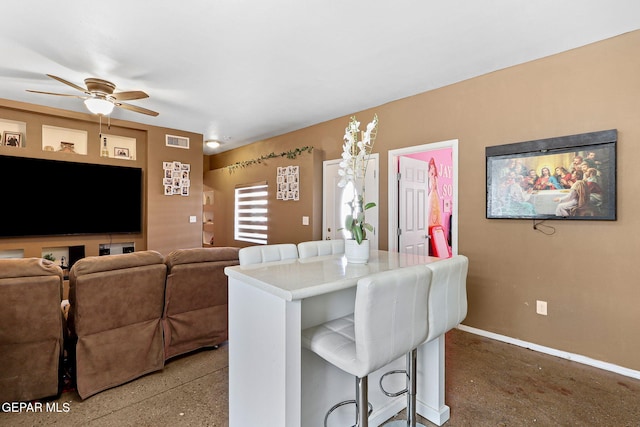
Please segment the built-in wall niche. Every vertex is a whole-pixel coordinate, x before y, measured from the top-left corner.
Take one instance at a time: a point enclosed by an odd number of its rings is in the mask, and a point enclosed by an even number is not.
[[[26,123],[22,122],[5,119],[0,119],[0,146],[15,147],[20,148],[26,146]]]
[[[120,243],[109,243],[99,244],[99,256],[108,255],[114,255],[119,254],[130,253],[135,251],[135,246],[134,242],[124,242]]]
[[[24,249],[10,249],[8,250],[0,250],[0,259],[24,258]]]
[[[209,187],[205,187],[205,191],[203,191],[203,246],[208,246],[213,245],[214,231],[213,229],[214,225],[214,190],[208,190]]]
[[[129,160],[136,160],[136,139],[134,138],[125,137],[116,135],[102,134],[100,144],[100,154],[102,157],[106,157]]]
[[[48,247],[42,247],[42,258],[48,259],[61,267],[66,278],[70,269],[78,260],[85,257],[85,245],[78,245],[76,246]]]
[[[72,153],[86,155],[87,153],[87,147],[88,135],[87,131],[58,127],[47,125],[42,125],[42,149],[46,151]]]

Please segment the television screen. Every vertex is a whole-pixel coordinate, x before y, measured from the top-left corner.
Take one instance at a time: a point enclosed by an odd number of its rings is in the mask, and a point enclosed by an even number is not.
[[[0,216],[0,237],[43,236],[56,235],[136,233],[142,232],[142,168],[82,163],[0,155],[0,170],[5,180],[5,186],[1,193],[2,205]]]
[[[610,130],[584,134],[495,146],[486,148],[487,192],[487,218],[536,219],[616,220],[616,156],[617,130]]]

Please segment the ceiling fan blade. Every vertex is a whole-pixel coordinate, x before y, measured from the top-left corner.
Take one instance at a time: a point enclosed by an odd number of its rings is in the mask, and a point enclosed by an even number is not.
[[[125,92],[121,92],[113,93],[111,95],[114,99],[119,101],[124,100],[124,101],[129,100],[134,100],[148,98],[149,96],[145,92],[141,91],[129,91]]]
[[[49,74],[47,74],[47,76],[76,89],[87,94],[90,94],[86,88],[83,88],[77,85],[59,77]]]
[[[152,116],[158,116],[159,114],[160,113],[151,110],[125,103],[116,102],[115,105],[119,107],[121,107],[128,110]]]
[[[83,99],[85,99],[86,98],[78,95],[66,94],[47,92],[43,91],[29,90],[25,90],[29,92],[43,94],[60,96],[73,97]]]

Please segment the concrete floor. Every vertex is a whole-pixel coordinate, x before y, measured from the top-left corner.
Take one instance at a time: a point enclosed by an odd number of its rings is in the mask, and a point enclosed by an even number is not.
[[[485,338],[458,330],[447,333],[446,403],[451,407],[451,417],[445,426],[625,426],[640,427],[640,380],[634,379]],[[217,350],[205,350],[169,361],[163,371],[151,374],[119,387],[105,391],[82,401],[75,392],[65,393],[48,404],[57,404],[59,412],[21,413],[0,413],[0,426],[46,426],[58,424],[70,426],[228,426],[228,348],[225,344]],[[421,418],[420,422],[428,426],[434,425]],[[263,427],[271,427],[266,419]]]

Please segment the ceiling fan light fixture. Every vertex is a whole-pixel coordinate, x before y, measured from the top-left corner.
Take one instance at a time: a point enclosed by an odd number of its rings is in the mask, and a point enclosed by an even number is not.
[[[221,144],[218,140],[206,140],[205,142],[207,146],[208,147],[212,149],[218,148]]]
[[[114,108],[114,103],[108,100],[100,98],[89,98],[84,101],[85,105],[90,112],[94,114],[101,115],[110,115]]]

